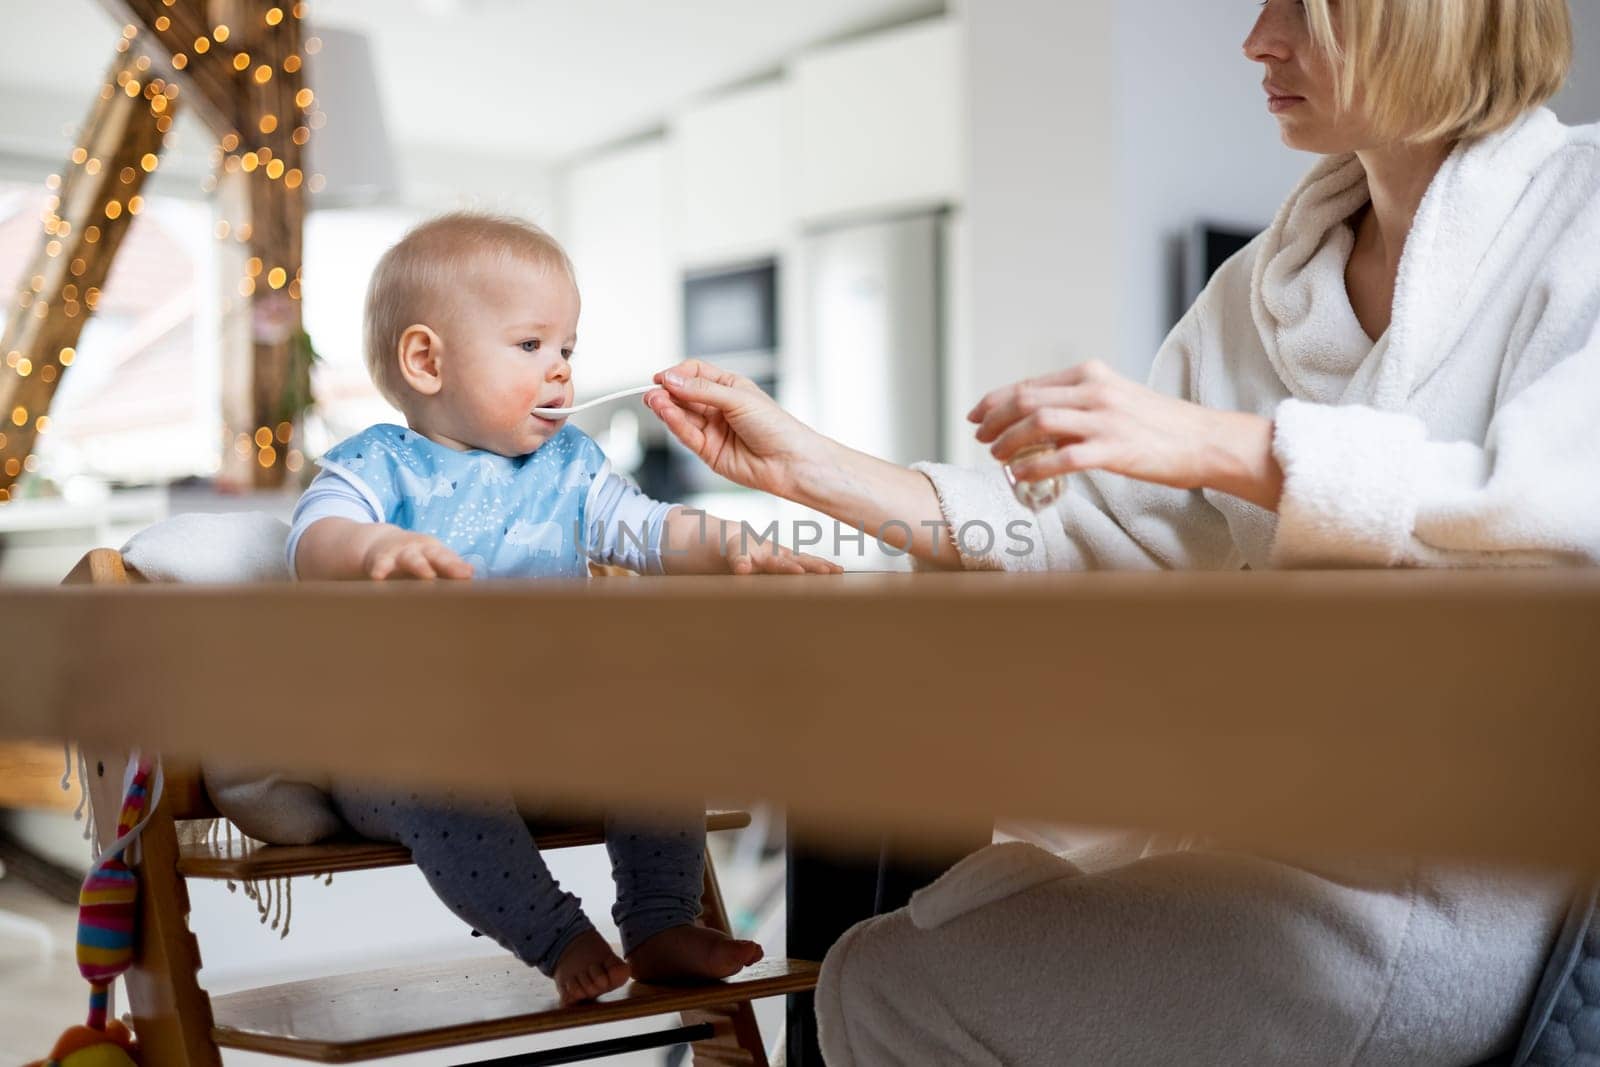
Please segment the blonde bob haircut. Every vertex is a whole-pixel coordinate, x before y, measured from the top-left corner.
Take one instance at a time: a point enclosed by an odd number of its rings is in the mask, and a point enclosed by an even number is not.
[[[381,257],[373,273],[366,297],[364,346],[367,369],[378,390],[394,407],[403,410],[411,391],[401,375],[398,358],[400,338],[408,327],[419,323],[442,332],[452,313],[458,311],[471,285],[475,268],[514,269],[523,266],[563,272],[576,285],[575,269],[561,245],[541,227],[513,217],[459,211],[428,220],[413,228]]]
[[[1572,61],[1573,35],[1568,0],[1345,0],[1335,12],[1329,0],[1304,0],[1313,37],[1333,61],[1341,107],[1353,107],[1359,87],[1365,113],[1379,135],[1398,141],[1469,140],[1503,130],[1525,111],[1545,102],[1564,85]]]

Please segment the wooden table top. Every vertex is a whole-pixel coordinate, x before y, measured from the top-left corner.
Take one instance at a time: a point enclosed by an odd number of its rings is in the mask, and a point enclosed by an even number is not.
[[[836,578],[671,578],[590,582],[11,589],[0,591],[0,737],[146,744],[172,755],[428,783],[498,783],[578,801],[691,797],[778,802],[847,834],[883,824],[939,829],[983,813],[1085,824],[1201,832],[1260,847],[1403,850],[1561,864],[1600,862],[1600,570],[1569,571],[852,575]]]

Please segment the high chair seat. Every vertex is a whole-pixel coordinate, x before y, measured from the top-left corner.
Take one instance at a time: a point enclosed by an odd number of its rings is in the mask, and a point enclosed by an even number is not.
[[[410,850],[397,844],[353,838],[336,839],[309,845],[262,845],[236,838],[222,841],[196,841],[180,845],[178,871],[184,877],[219,880],[250,881],[377,869],[411,865]],[[601,823],[569,825],[536,834],[535,840],[542,851],[604,843],[604,832]],[[706,814],[707,832],[744,828],[752,822],[748,811],[717,811]]]
[[[433,965],[400,967],[280,984],[211,998],[216,1045],[324,1063],[347,1063],[424,1050],[727,1005],[731,1002],[806,991],[815,986],[818,964],[780,959],[764,960],[722,983],[670,986],[632,982],[593,1001],[561,1008],[553,981],[508,955]]]
[[[165,787],[140,840],[138,937],[133,965],[124,977],[133,1019],[145,1061],[164,1067],[222,1067],[220,1049],[229,1048],[316,1062],[342,1063],[680,1012],[679,1026],[519,1055],[514,1062],[531,1067],[688,1043],[696,1065],[767,1067],[764,1045],[750,1000],[813,990],[820,966],[810,961],[765,960],[725,981],[666,987],[631,983],[593,1002],[561,1008],[553,983],[506,953],[456,963],[413,965],[284,983],[212,996],[199,984],[200,951],[188,924],[187,878],[252,881],[410,865],[410,852],[401,846],[362,840],[334,840],[312,845],[260,845],[238,841],[179,843],[178,822],[219,818],[196,767],[165,763]],[[101,845],[110,845],[116,823],[104,814],[119,811],[125,756],[105,751],[87,753],[91,809],[98,815]],[[115,551],[99,549],[83,557],[66,584],[120,585],[146,580]],[[535,834],[542,849],[602,843],[603,827],[591,819]],[[706,853],[701,923],[710,929],[731,931],[710,851]],[[745,827],[751,819],[744,811],[717,811],[706,815],[707,831]]]

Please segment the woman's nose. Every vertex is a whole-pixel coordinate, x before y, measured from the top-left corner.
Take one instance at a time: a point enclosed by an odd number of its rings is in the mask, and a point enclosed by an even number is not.
[[[1286,61],[1292,53],[1283,21],[1282,0],[1267,0],[1250,33],[1245,40],[1242,47],[1244,55],[1253,62]]]

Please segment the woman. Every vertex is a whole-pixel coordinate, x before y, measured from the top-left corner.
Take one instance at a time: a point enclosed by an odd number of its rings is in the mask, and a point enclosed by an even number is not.
[[[822,438],[784,413],[747,381],[694,362],[663,374],[648,402],[673,433],[722,475],[809,505],[912,551],[924,564],[984,568],[1492,565],[1600,561],[1600,127],[1566,129],[1542,105],[1564,81],[1572,48],[1566,0],[1266,0],[1244,52],[1264,68],[1267,104],[1289,146],[1323,155],[1262,236],[1224,266],[1158,353],[1148,388],[1092,362],[989,393],[968,416],[999,461],[1040,445],[1046,452],[1015,464],[1022,479],[1070,474],[1069,492],[1039,520],[1034,543],[958,535],[971,522],[999,532],[1027,518],[996,469],[899,468]],[[1136,841],[1120,854],[1070,862],[1012,845],[970,856],[904,910],[857,926],[830,952],[817,1001],[829,1063],[1473,1063],[1511,1044],[1567,899],[1562,883],[1405,861],[1352,864],[1194,849],[1156,855]]]

